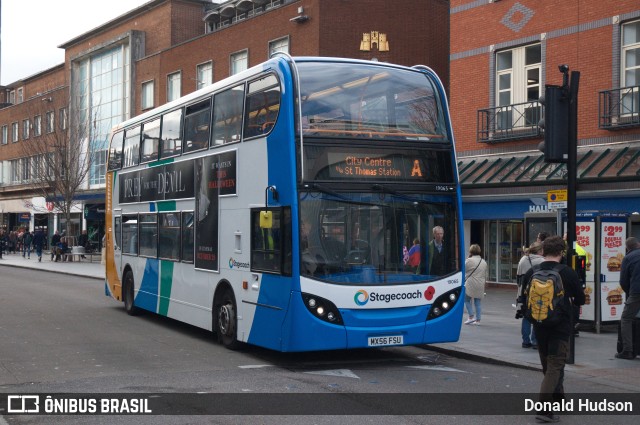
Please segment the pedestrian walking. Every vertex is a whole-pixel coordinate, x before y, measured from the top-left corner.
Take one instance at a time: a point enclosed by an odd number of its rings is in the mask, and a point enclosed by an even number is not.
[[[520,260],[517,269],[518,299],[520,298],[523,292],[524,286],[524,276],[534,265],[538,265],[544,261],[544,257],[542,255],[542,243],[536,241],[530,245],[528,251]],[[522,318],[521,330],[522,342],[522,347],[537,349],[538,347],[534,329],[531,322],[525,317],[521,313],[517,313],[515,318]],[[521,311],[521,306],[517,308],[519,312]]]
[[[45,237],[44,233],[41,229],[37,229],[34,234],[32,243],[34,247],[36,254],[38,258],[38,262],[42,262],[42,253],[45,242]]]
[[[626,240],[626,254],[622,261],[620,276],[620,285],[625,293],[626,297],[625,305],[621,317],[621,328],[622,352],[614,354],[616,358],[631,360],[635,359],[636,355],[633,350],[633,322],[640,309],[640,243],[636,237],[631,237]]]
[[[28,259],[30,259],[30,255],[31,253],[33,236],[29,230],[26,230],[23,234],[22,238],[23,246],[22,257],[23,255],[24,258],[26,253]]]
[[[486,261],[481,256],[481,247],[477,244],[472,244],[469,249],[469,256],[465,262],[465,305],[468,314],[468,318],[464,323],[470,325],[480,325],[482,308],[481,305],[485,292],[485,286],[488,267]]]
[[[542,243],[544,261],[538,265],[531,268],[525,275],[523,279],[528,285],[524,295],[534,300],[527,299],[525,305],[530,316],[534,312],[539,315],[540,321],[534,322],[534,329],[538,343],[538,351],[544,376],[540,388],[539,400],[544,403],[561,402],[565,397],[563,384],[565,364],[569,353],[569,347],[570,335],[573,330],[571,326],[572,305],[583,305],[585,299],[583,290],[576,272],[569,267],[561,263],[563,251],[565,247],[563,239],[559,236],[549,236]],[[533,277],[539,282],[547,283],[537,279],[541,275],[562,281],[557,283],[562,290],[555,290],[556,284],[552,290],[552,297],[547,296],[545,305],[540,298],[533,298]],[[551,411],[538,411],[536,417],[537,422],[557,422],[560,418]],[[546,319],[542,317],[541,312]]]

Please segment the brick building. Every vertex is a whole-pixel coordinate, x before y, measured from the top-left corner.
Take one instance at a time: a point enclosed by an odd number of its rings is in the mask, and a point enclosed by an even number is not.
[[[51,235],[54,229],[67,229],[70,234],[79,234],[81,229],[87,229],[95,242],[99,242],[104,216],[104,181],[108,132],[111,127],[131,117],[266,60],[273,51],[285,51],[294,56],[314,55],[374,59],[407,65],[424,64],[431,66],[447,86],[449,69],[449,2],[444,0],[400,0],[393,2],[373,0],[234,0],[223,2],[207,0],[152,0],[129,12],[58,46],[65,50],[65,63],[16,82],[0,90],[0,138],[0,226],[7,229],[45,227]],[[79,203],[70,223],[63,223],[43,197],[37,196],[29,170],[37,160],[27,152],[30,142],[81,124],[90,119],[91,134],[81,147],[92,159],[85,187],[76,197]]]
[[[543,110],[538,99],[544,92],[545,84],[562,85],[563,77],[558,68],[561,63],[580,73],[578,101],[578,182],[577,211],[634,213],[640,211],[640,117],[639,104],[640,78],[640,5],[634,0],[608,2],[589,0],[559,2],[550,0],[451,0],[450,5],[451,46],[450,59],[450,105],[459,158],[467,241],[481,244],[491,267],[491,281],[515,282],[515,270],[522,253],[522,246],[535,240],[535,231],[547,226],[545,217],[524,221],[530,212],[547,211],[547,191],[566,188],[566,166],[562,164],[546,164],[538,147],[543,137],[538,125]],[[633,215],[630,225],[631,232],[637,235],[640,230]]]

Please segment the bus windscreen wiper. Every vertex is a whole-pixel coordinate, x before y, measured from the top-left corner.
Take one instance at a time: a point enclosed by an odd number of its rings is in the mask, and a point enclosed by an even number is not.
[[[411,202],[415,205],[417,205],[421,202],[419,200],[391,189],[380,184],[376,184],[372,185],[372,190],[378,191],[392,195],[407,201]]]
[[[343,196],[338,193],[331,190],[323,186],[316,183],[313,183],[309,184],[305,184],[304,187],[307,191],[311,191],[314,190],[325,194],[330,195],[342,200],[349,201],[349,199]]]

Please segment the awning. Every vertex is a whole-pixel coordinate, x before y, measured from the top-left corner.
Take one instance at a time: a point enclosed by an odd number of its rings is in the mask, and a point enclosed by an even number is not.
[[[470,156],[459,159],[458,163],[461,186],[465,188],[512,186],[536,184],[544,185],[561,183],[566,180],[567,169],[565,164],[545,163],[543,153],[536,151],[529,151],[510,154]],[[577,177],[579,183],[600,182],[636,181],[640,176],[640,144],[625,143],[605,145],[579,147],[577,155]]]
[[[17,200],[14,199],[10,200],[0,200],[0,213],[19,213],[28,212],[31,210],[25,204],[23,200],[19,199]]]

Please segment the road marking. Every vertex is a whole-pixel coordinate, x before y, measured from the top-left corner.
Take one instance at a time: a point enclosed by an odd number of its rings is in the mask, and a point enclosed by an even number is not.
[[[453,372],[466,373],[470,373],[468,372],[457,369],[444,366],[438,366],[420,365],[418,366],[407,366],[405,367],[412,368],[425,370],[442,371]]]
[[[361,379],[357,375],[350,370],[348,369],[334,369],[336,370],[313,371],[305,372],[303,373],[311,374],[331,376],[344,377],[359,379]]]
[[[238,366],[239,368],[244,369],[257,369],[262,368],[271,367],[274,365],[268,364],[260,364],[256,365],[246,365]]]

